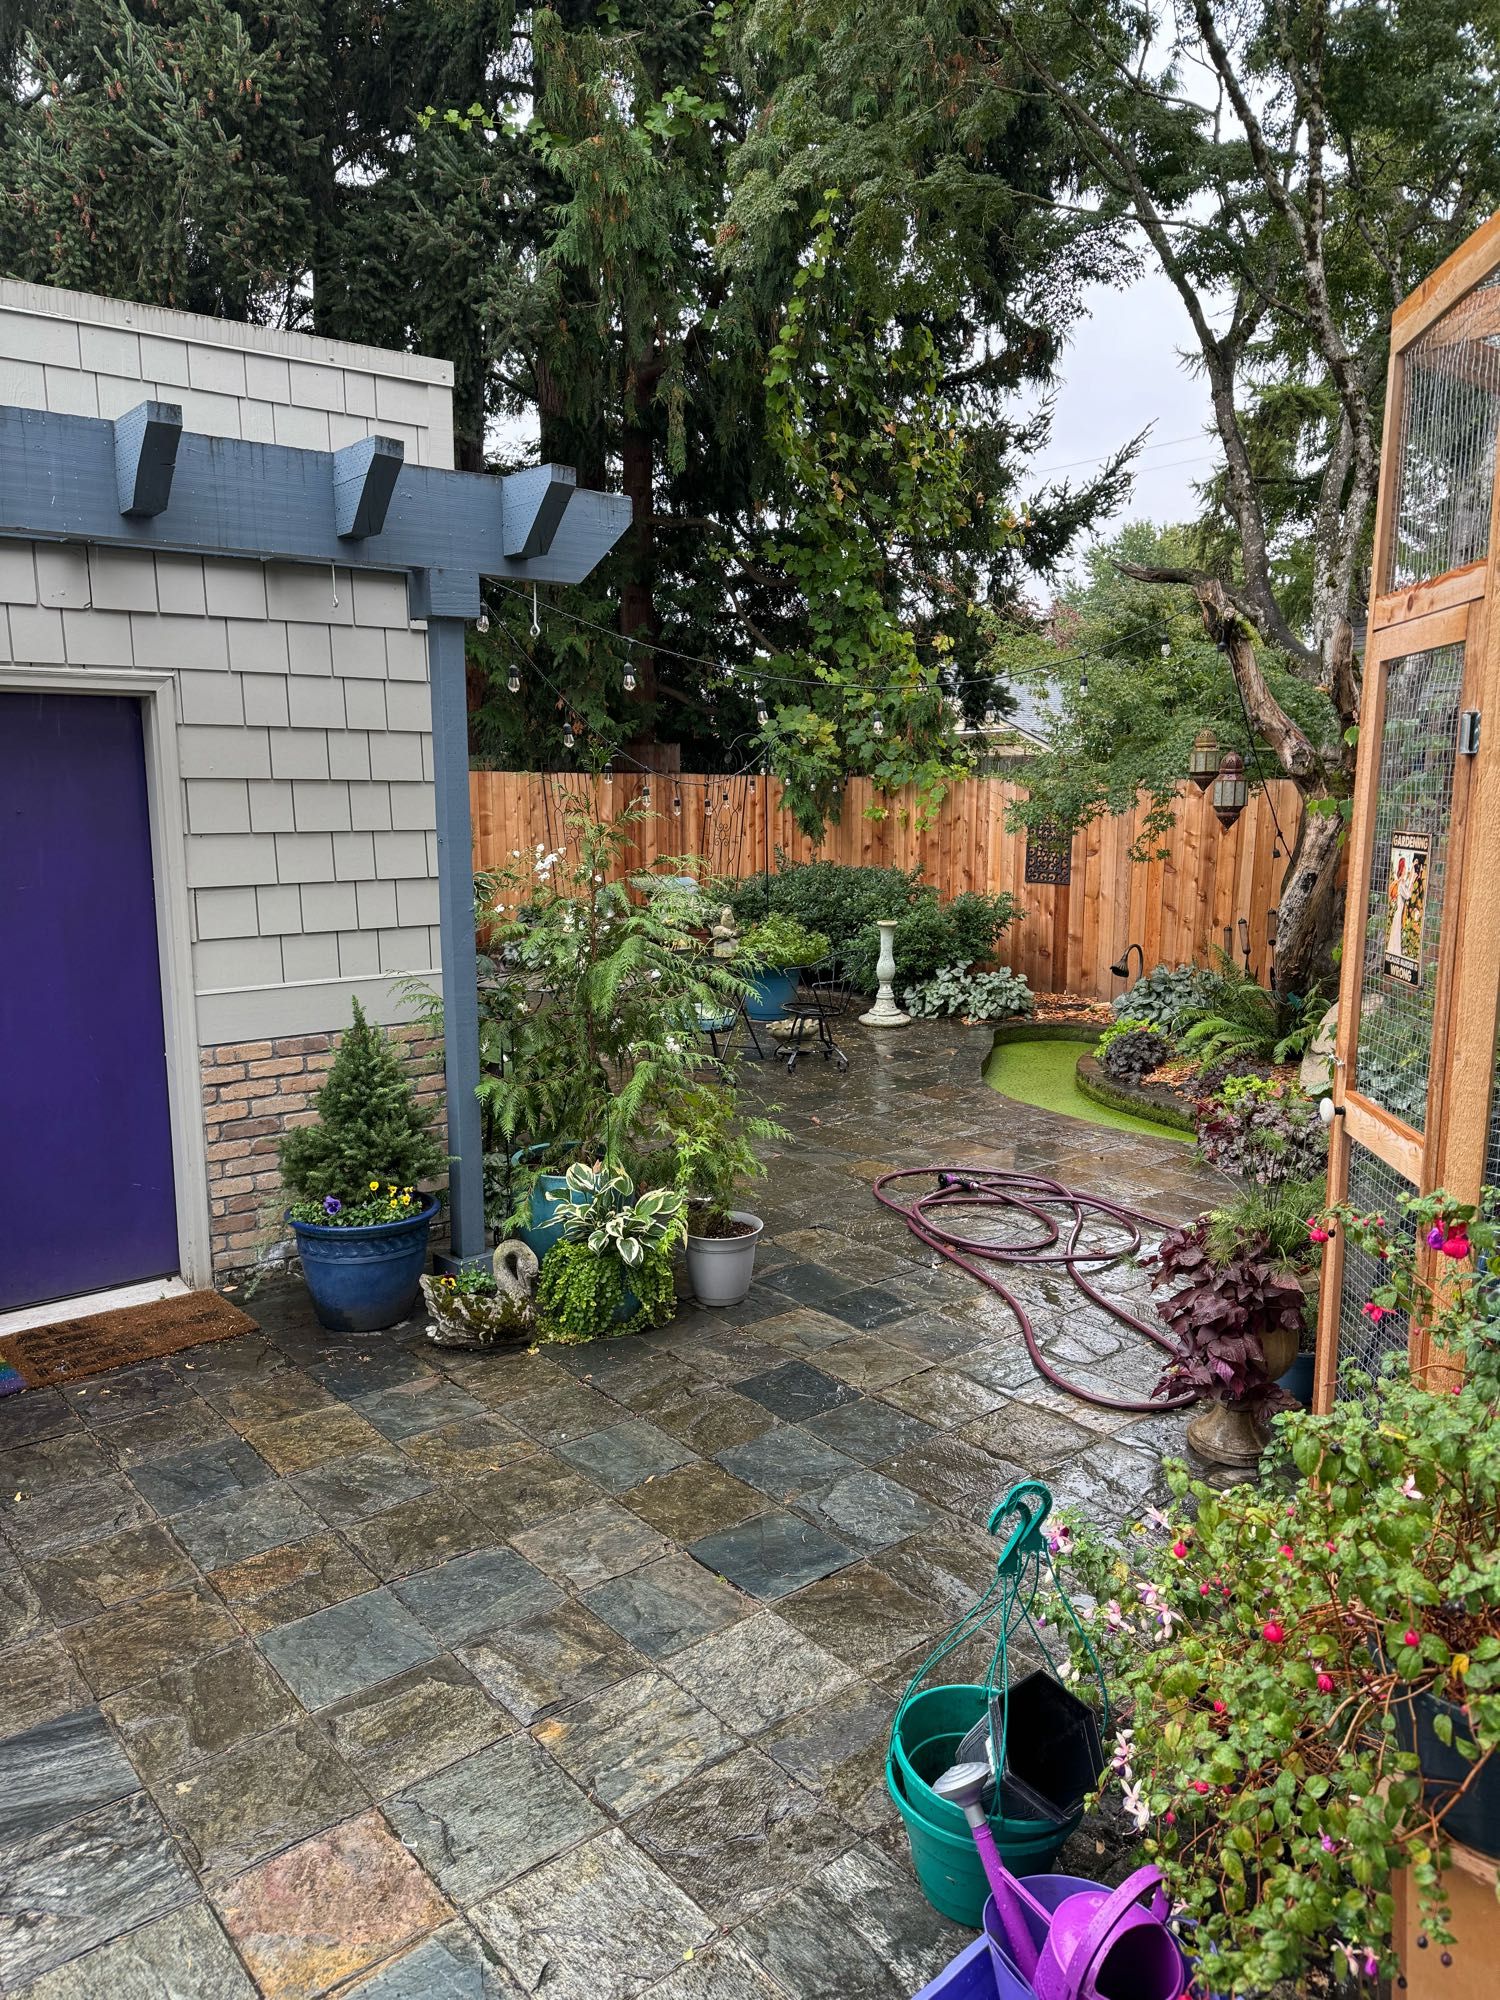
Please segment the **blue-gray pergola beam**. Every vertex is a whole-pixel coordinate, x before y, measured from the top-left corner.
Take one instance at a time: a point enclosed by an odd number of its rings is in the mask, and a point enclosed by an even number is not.
[[[113,425],[100,419],[0,407],[0,535],[262,560],[326,563],[390,570],[445,570],[453,573],[573,584],[585,578],[627,529],[632,514],[628,497],[571,487],[545,553],[524,559],[506,553],[505,506],[512,480],[535,484],[529,471],[504,478],[404,465],[380,531],[355,540],[340,536],[334,498],[336,454],[182,433],[169,507],[150,518],[120,514]]]
[[[146,520],[160,515],[169,505],[183,424],[181,405],[146,400],[112,422],[116,493],[119,515]]]
[[[453,1258],[473,1262],[484,1256],[483,1179],[464,627],[481,609],[480,578],[488,576],[563,583],[582,581],[631,524],[630,499],[577,488],[571,468],[547,466],[500,478],[404,465],[379,438],[332,453],[184,434],[177,406],[147,403],[115,422],[0,406],[0,537],[407,572],[410,616],[427,621],[433,729]]]
[[[431,685],[442,987],[444,1000],[444,1057],[450,1167],[450,1249],[453,1262],[460,1265],[482,1258],[485,1250],[482,1131],[479,1099],[479,1034],[465,658],[465,623],[461,617],[429,616],[427,646]]]
[[[508,558],[528,561],[548,552],[576,490],[576,473],[572,467],[549,464],[508,476],[503,489],[503,552]]]
[[[333,452],[333,478],[336,532],[341,539],[365,539],[381,532],[405,455],[404,441],[375,434]]]

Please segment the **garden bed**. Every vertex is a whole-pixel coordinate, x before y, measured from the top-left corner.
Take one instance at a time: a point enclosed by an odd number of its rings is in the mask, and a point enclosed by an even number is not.
[[[1107,1076],[1097,1059],[1090,1052],[1079,1057],[1077,1068],[1077,1087],[1083,1095],[1108,1108],[1130,1112],[1149,1121],[1189,1134],[1196,1133],[1195,1102],[1166,1083],[1146,1080],[1136,1085]]]

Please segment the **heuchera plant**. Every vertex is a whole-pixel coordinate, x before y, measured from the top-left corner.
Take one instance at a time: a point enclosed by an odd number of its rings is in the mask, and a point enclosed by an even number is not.
[[[1266,1185],[1278,1180],[1309,1180],[1323,1170],[1327,1154],[1327,1137],[1313,1100],[1296,1085],[1255,1075],[1228,1078],[1214,1095],[1201,1099],[1197,1107],[1199,1147],[1210,1164]]]
[[[1215,1258],[1208,1247],[1209,1217],[1164,1235],[1154,1256],[1153,1288],[1174,1287],[1157,1305],[1158,1314],[1177,1340],[1179,1351],[1167,1365],[1152,1394],[1165,1397],[1189,1389],[1202,1398],[1239,1406],[1284,1407],[1291,1401],[1267,1373],[1261,1336],[1274,1330],[1301,1331],[1306,1301],[1302,1288],[1262,1234],[1246,1238],[1226,1261]]]
[[[1074,1567],[1072,1597],[1094,1596],[1083,1623],[1110,1676],[1116,1706],[1126,1718],[1105,1787],[1116,1787],[1191,1934],[1203,1991],[1254,1995],[1317,1970],[1393,1974],[1391,1875],[1409,1869],[1424,1931],[1436,1948],[1450,1942],[1442,1875],[1448,1849],[1441,1822],[1455,1795],[1425,1786],[1410,1744],[1413,1700],[1439,1697],[1433,1731],[1468,1763],[1467,1790],[1500,1744],[1500,1311],[1488,1268],[1498,1241],[1494,1225],[1440,1193],[1409,1203],[1395,1220],[1336,1209],[1313,1226],[1342,1229],[1381,1259],[1384,1280],[1372,1299],[1427,1324],[1463,1378],[1424,1388],[1394,1356],[1380,1382],[1351,1369],[1332,1415],[1282,1415],[1274,1426],[1281,1457],[1268,1482],[1217,1493],[1170,1466],[1173,1511],[1149,1514],[1121,1551],[1076,1523],[1062,1554]],[[1085,1694],[1092,1676],[1080,1643],[1068,1671]]]

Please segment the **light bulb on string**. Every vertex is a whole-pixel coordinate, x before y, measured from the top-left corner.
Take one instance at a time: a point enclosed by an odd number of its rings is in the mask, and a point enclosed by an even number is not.
[[[722,803],[725,808],[730,807],[731,800],[730,789],[727,784],[723,789]]]
[[[879,737],[883,736],[884,732],[884,723],[882,718],[877,714],[872,721],[872,732],[874,736]]]
[[[627,665],[623,675],[623,687],[626,693],[634,692],[637,686],[637,678],[633,668]]]
[[[674,792],[672,806],[673,815],[680,818],[682,813],[682,801],[680,792]]]
[[[514,696],[520,692],[521,682],[519,672],[516,666],[512,665],[508,671],[507,682],[507,691]]]
[[[571,751],[575,746],[575,734],[570,720],[566,721],[563,728],[562,738],[564,749]]]
[[[1080,700],[1087,700],[1089,689],[1087,670],[1080,672],[1078,684],[1078,695]]]
[[[1166,660],[1170,658],[1172,654],[1172,648],[1170,640],[1164,640],[1161,644],[1160,651],[1162,659]]]
[[[490,621],[487,609],[482,605],[475,622],[478,633],[482,635],[487,634],[490,628]]]
[[[649,810],[651,806],[651,794],[649,781],[643,785],[640,797],[643,808]]]

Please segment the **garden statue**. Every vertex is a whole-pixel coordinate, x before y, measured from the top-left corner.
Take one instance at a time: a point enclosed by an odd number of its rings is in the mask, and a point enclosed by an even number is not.
[[[732,957],[738,948],[739,936],[732,908],[726,905],[721,908],[719,920],[711,929],[712,947],[714,956],[722,958]]]
[[[466,1271],[450,1276],[424,1276],[421,1282],[423,1295],[433,1317],[426,1329],[427,1338],[438,1346],[487,1349],[527,1343],[535,1333],[535,1294],[540,1267],[536,1255],[523,1240],[508,1237],[494,1249],[490,1273]]]

